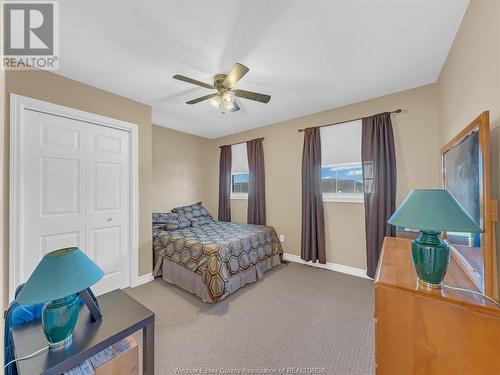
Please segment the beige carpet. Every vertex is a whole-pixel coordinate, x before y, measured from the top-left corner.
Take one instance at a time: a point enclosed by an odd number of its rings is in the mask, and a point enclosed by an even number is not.
[[[255,369],[257,374],[271,373],[280,374],[301,374],[285,368],[320,369],[318,373],[327,373],[331,375],[349,375],[374,374],[374,324],[373,319],[374,303],[372,281],[299,264],[289,263],[281,265],[266,273],[264,279],[241,289],[218,304],[204,304],[196,297],[157,278],[154,282],[126,291],[132,296],[156,313],[156,374],[201,374],[198,369],[214,369],[220,374],[247,374]]]

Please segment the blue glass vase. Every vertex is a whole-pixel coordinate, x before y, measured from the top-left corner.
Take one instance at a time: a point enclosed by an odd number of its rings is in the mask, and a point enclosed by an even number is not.
[[[419,285],[428,288],[442,288],[445,275],[448,267],[450,256],[450,250],[448,244],[440,239],[440,232],[421,230],[419,237],[412,241],[412,258],[414,267],[418,277]]]
[[[51,348],[57,347],[71,342],[72,334],[77,322],[80,304],[77,294],[47,302],[44,306],[42,312],[42,324],[44,333],[49,343]]]

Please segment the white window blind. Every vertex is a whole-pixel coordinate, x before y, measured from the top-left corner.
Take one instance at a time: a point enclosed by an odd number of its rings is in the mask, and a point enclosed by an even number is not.
[[[231,146],[232,156],[232,168],[231,170],[233,174],[244,173],[248,173],[249,167],[248,168],[247,148],[246,143],[242,143]]]
[[[348,123],[321,128],[322,165],[325,166],[346,164],[353,163],[361,163],[361,120],[357,120]]]

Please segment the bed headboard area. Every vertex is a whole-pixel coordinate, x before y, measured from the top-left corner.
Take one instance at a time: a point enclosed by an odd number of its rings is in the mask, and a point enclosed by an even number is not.
[[[455,136],[451,141],[442,148],[442,167],[443,187],[450,191],[465,209],[483,229],[483,233],[479,234],[467,233],[446,233],[445,235],[452,248],[452,254],[480,291],[498,300],[497,262],[495,240],[495,224],[497,220],[497,203],[491,196],[490,136],[489,131],[489,112],[485,111]]]

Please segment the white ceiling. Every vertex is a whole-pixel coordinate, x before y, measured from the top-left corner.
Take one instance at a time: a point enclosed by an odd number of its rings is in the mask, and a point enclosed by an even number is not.
[[[436,81],[468,4],[468,0],[294,0],[280,1],[258,0],[214,0],[210,1],[178,0],[149,1],[127,0],[60,1],[60,74],[64,75],[151,105],[153,109],[153,123],[209,138],[213,138],[431,83]],[[251,71],[238,83],[237,88],[270,94],[272,98],[268,105],[239,99],[241,111],[222,115],[207,102],[188,106],[185,101],[207,94],[211,91],[172,79],[173,74],[181,74],[210,83],[215,73],[228,72],[236,61],[247,65]]]

